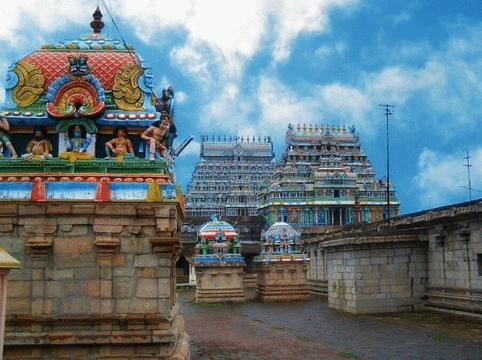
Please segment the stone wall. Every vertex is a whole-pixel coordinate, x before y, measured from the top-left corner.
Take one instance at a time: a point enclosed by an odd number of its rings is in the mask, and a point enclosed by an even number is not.
[[[175,262],[180,253],[180,227],[182,214],[178,203],[93,203],[49,202],[43,203],[2,202],[0,217],[0,240],[5,249],[23,264],[20,270],[11,270],[9,278],[5,348],[5,359],[138,359],[147,357],[151,359],[189,359],[189,337],[184,331],[183,318],[179,316],[175,288]]]
[[[338,243],[328,242],[324,245],[328,270],[328,298],[330,307],[336,309],[352,313],[362,313],[411,311],[421,309],[427,277],[427,264],[426,253],[424,244],[417,241],[417,236],[397,237],[369,237],[350,239]]]
[[[310,291],[322,293],[326,287],[331,307],[352,312],[382,312],[426,308],[478,316],[482,315],[482,201],[477,200],[470,202],[453,205],[390,219],[389,227],[386,221],[372,224],[347,227],[343,229],[333,229],[324,233],[305,238],[304,246],[311,258],[308,283]]]

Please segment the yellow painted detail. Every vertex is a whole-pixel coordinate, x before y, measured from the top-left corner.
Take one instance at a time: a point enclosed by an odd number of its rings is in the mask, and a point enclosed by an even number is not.
[[[45,79],[40,68],[21,59],[16,65],[13,71],[18,75],[19,81],[14,90],[12,95],[14,102],[21,106],[25,107],[30,105],[39,99],[39,98],[44,91],[43,86],[45,82]]]
[[[114,101],[119,108],[125,111],[144,111],[142,107],[144,100],[144,95],[138,84],[138,80],[144,70],[137,64],[133,63],[127,63],[116,73],[113,91]]]
[[[160,188],[157,182],[156,181],[152,181],[149,186],[148,189],[146,201],[151,202],[158,202],[162,201],[162,196]]]

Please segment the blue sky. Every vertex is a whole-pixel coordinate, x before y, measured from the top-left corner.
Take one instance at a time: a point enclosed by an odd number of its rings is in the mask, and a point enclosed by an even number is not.
[[[470,155],[472,188],[482,191],[482,150],[480,121],[482,106],[482,8],[479,1],[460,1],[296,0],[192,1],[106,0],[122,35],[152,67],[158,92],[171,84],[176,92],[176,122],[179,132],[178,143],[193,134],[196,139],[176,161],[177,180],[185,189],[199,155],[200,135],[240,135],[273,136],[277,159],[283,151],[285,134],[289,123],[356,125],[363,147],[371,160],[379,177],[386,175],[386,118],[380,104],[395,104],[394,113],[390,118],[390,178],[402,203],[401,212],[406,213],[469,200],[467,169],[464,164],[467,149]],[[49,0],[45,2],[24,0],[2,5],[0,36],[0,78],[5,79],[8,66],[46,43],[73,38],[91,31],[89,24],[96,6],[100,3],[106,25],[103,32],[115,38],[120,38],[100,1]],[[472,198],[482,198],[482,193],[473,191]],[[0,100],[5,100],[2,86]]]

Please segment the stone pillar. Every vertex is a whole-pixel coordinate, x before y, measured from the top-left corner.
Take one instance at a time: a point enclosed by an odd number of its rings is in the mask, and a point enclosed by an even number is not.
[[[308,276],[309,260],[290,260],[287,255],[282,261],[261,261],[258,259],[254,262],[257,275],[257,297],[264,302],[283,302],[309,300],[308,287]]]
[[[147,356],[158,359],[189,360],[189,338],[184,329],[183,319],[178,313],[174,267],[180,251],[180,227],[183,214],[178,202],[77,203],[48,201],[44,203],[7,203],[9,211],[0,213],[0,225],[6,217],[13,219],[12,227],[0,229],[0,238],[6,249],[25,264],[20,270],[13,270],[7,308],[5,347],[5,359],[108,359],[121,359],[132,360]]]

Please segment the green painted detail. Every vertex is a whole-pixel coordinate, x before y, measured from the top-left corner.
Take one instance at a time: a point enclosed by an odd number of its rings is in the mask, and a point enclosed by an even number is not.
[[[161,160],[151,161],[144,159],[137,158],[131,159],[124,158],[123,162],[119,162],[115,159],[105,159],[79,160],[72,164],[68,160],[55,158],[51,159],[36,161],[32,160],[14,159],[6,158],[8,159],[0,159],[0,174],[11,173],[71,173],[94,173],[117,174],[165,174],[170,175],[169,167],[166,162]]]
[[[64,132],[68,131],[69,126],[74,125],[83,125],[88,133],[90,134],[95,133],[98,131],[97,127],[92,119],[84,118],[79,118],[77,119],[61,120],[59,124],[57,125],[56,130],[59,132]]]

